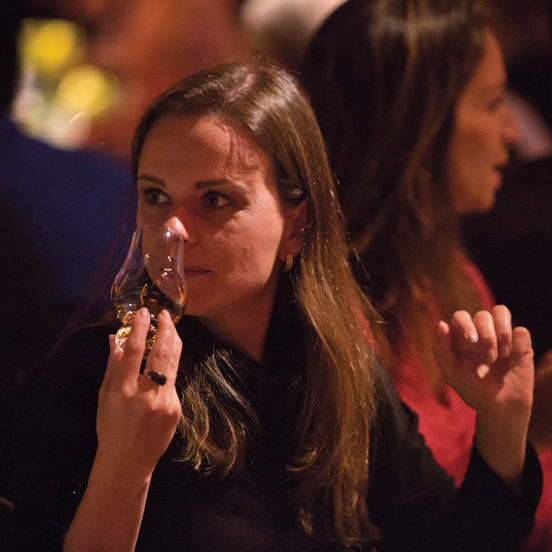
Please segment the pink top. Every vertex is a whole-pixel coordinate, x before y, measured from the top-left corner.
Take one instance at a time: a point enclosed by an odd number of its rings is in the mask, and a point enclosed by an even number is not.
[[[455,480],[458,485],[463,479],[468,463],[473,440],[475,421],[475,411],[465,404],[448,385],[439,399],[433,393],[425,376],[421,361],[405,342],[400,355],[400,361],[396,374],[392,374],[395,385],[403,401],[416,412],[419,418],[419,429],[436,459]],[[524,548],[524,552],[548,551],[552,550],[552,451],[548,450],[540,455],[544,476],[543,494],[537,511],[535,528]],[[491,308],[496,302],[481,273],[473,263],[465,259],[463,269],[480,296],[484,308]],[[435,307],[435,325],[439,316]]]

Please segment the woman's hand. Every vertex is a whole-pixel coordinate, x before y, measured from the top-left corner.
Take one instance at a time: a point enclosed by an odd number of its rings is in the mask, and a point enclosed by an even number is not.
[[[530,335],[526,329],[519,327],[512,329],[510,313],[505,306],[497,305],[490,311],[480,311],[472,317],[465,311],[456,311],[448,324],[442,321],[439,326],[437,347],[435,351],[446,383],[458,392],[465,402],[477,411],[502,409],[506,407],[530,411],[532,403],[534,379],[533,354]]]
[[[166,384],[161,386],[140,373],[150,319],[147,309],[141,309],[136,316],[124,351],[118,348],[111,338],[111,350],[103,383],[100,391],[97,418],[98,447],[86,490],[64,541],[64,552],[98,550],[109,550],[113,552],[134,550],[141,524],[152,473],[159,459],[171,442],[182,408],[175,389],[175,384],[182,344],[168,313],[164,311],[159,315],[157,336],[148,357],[145,370],[153,370],[162,374],[167,378]]]
[[[137,312],[124,352],[114,342],[114,338],[110,340],[111,351],[103,383],[100,391],[97,418],[98,447],[97,458],[110,463],[114,468],[121,464],[127,474],[131,472],[144,476],[151,473],[173,437],[181,412],[181,405],[175,388],[175,384],[182,344],[169,314],[165,310],[158,316],[158,330],[155,341],[148,356],[144,372],[153,370],[164,375],[167,380],[165,385],[160,385],[139,373],[145,349],[145,341],[150,322],[149,312],[144,307]]]
[[[525,445],[533,398],[534,376],[533,354],[530,335],[527,329],[520,327],[512,329],[510,313],[505,306],[499,305],[488,311],[480,311],[472,317],[465,311],[456,311],[448,324],[442,321],[439,326],[435,354],[445,380],[477,414],[476,433],[475,441],[479,451],[491,467],[513,486],[517,487],[525,459]]]

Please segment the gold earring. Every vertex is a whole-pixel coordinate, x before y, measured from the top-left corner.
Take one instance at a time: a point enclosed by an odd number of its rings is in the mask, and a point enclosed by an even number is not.
[[[285,272],[289,272],[291,269],[293,265],[294,259],[294,257],[292,253],[287,253],[285,257],[285,264],[283,270]]]

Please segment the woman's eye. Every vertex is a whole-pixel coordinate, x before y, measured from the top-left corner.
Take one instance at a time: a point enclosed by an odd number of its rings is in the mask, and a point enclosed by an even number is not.
[[[222,208],[230,204],[230,199],[224,195],[218,192],[210,191],[205,193],[202,200],[205,207],[212,209],[217,209]]]
[[[159,189],[148,189],[143,192],[145,199],[148,204],[156,205],[169,204],[170,200],[166,193]]]

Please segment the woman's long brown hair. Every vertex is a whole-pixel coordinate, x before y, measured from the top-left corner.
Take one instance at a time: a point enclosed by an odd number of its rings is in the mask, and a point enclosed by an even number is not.
[[[395,360],[401,345],[409,339],[422,351],[428,348],[428,335],[420,328],[427,328],[428,297],[432,297],[444,318],[461,308],[473,311],[480,307],[478,297],[465,277],[461,267],[462,249],[445,170],[448,146],[453,125],[455,106],[481,55],[485,17],[477,3],[469,0],[349,0],[328,19],[313,39],[304,63],[303,78],[328,147],[349,232],[360,258],[357,277],[368,291],[385,320],[392,351],[391,361]]]
[[[282,274],[281,278],[289,278],[290,298],[299,314],[304,338],[299,356],[304,359],[298,405],[292,426],[293,440],[298,446],[286,469],[293,484],[293,499],[298,523],[306,533],[317,533],[317,518],[330,519],[332,537],[346,546],[367,542],[374,536],[367,509],[368,472],[371,428],[375,406],[373,364],[375,358],[365,329],[372,320],[373,310],[356,283],[348,262],[350,247],[345,237],[344,224],[320,131],[308,102],[293,77],[281,70],[264,66],[231,64],[186,78],[160,96],[146,112],[137,129],[133,147],[133,168],[135,176],[143,143],[152,125],[161,117],[178,115],[213,116],[249,137],[271,155],[276,175],[279,197],[283,204],[294,205],[306,200],[307,210],[303,249],[290,274]],[[217,367],[216,352],[195,369],[186,368],[192,375],[183,386],[183,415],[180,426],[185,446],[183,458],[198,469],[208,469],[224,473],[240,469],[246,453],[248,435],[254,430],[255,412],[234,382]],[[292,334],[286,337],[290,344],[297,341]]]

